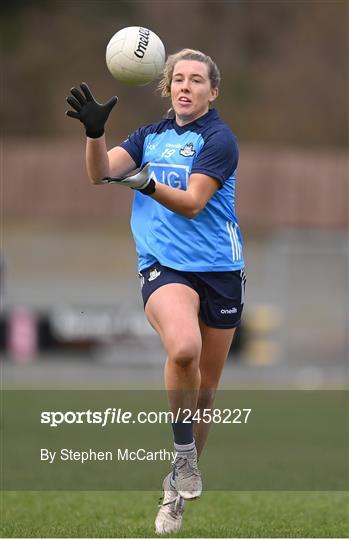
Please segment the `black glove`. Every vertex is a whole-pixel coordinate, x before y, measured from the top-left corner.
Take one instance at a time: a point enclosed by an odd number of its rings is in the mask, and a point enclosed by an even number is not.
[[[81,93],[75,86],[71,90],[71,95],[66,98],[67,102],[75,111],[70,110],[66,111],[66,115],[79,120],[84,124],[87,136],[91,138],[98,138],[102,136],[104,132],[104,127],[110,113],[119,99],[114,95],[107,103],[103,104],[98,103],[95,99],[86,83],[80,83]]]

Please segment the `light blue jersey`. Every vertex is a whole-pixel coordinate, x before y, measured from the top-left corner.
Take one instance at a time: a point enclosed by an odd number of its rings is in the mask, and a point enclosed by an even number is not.
[[[184,126],[178,126],[175,119],[168,119],[141,128],[132,134],[121,145],[131,156],[139,167],[149,161],[151,176],[154,180],[178,189],[186,190],[190,175],[194,173],[201,173],[214,178],[220,182],[221,186],[209,201],[205,207],[195,218],[189,219],[166,208],[150,197],[135,191],[131,222],[131,226],[137,250],[139,270],[144,270],[156,262],[176,270],[196,272],[214,272],[236,270],[243,268],[242,238],[235,212],[235,173],[238,161],[238,148],[235,136],[213,109],[195,121]]]

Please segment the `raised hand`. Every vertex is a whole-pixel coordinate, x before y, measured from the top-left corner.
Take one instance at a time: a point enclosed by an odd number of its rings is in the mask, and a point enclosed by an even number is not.
[[[105,104],[101,104],[96,101],[87,84],[82,82],[80,85],[81,91],[74,87],[70,90],[71,94],[66,99],[68,103],[74,110],[70,110],[66,111],[66,115],[72,118],[77,119],[83,123],[87,136],[91,138],[100,138],[104,133],[104,127],[111,111],[119,99],[115,95],[107,102]]]

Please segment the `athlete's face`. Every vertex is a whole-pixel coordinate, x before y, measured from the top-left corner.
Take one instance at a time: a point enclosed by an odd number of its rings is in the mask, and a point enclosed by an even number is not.
[[[218,94],[218,88],[211,88],[211,82],[209,78],[208,67],[205,63],[194,60],[180,60],[175,64],[171,84],[171,94],[172,106],[176,115],[176,120],[179,125],[184,125],[195,120],[205,114],[209,109],[209,104],[215,100]]]

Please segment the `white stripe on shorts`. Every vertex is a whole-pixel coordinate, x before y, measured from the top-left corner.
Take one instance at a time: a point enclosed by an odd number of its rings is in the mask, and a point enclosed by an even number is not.
[[[241,286],[241,304],[244,304],[245,300],[245,290],[246,278],[244,269],[242,269],[240,270]]]

